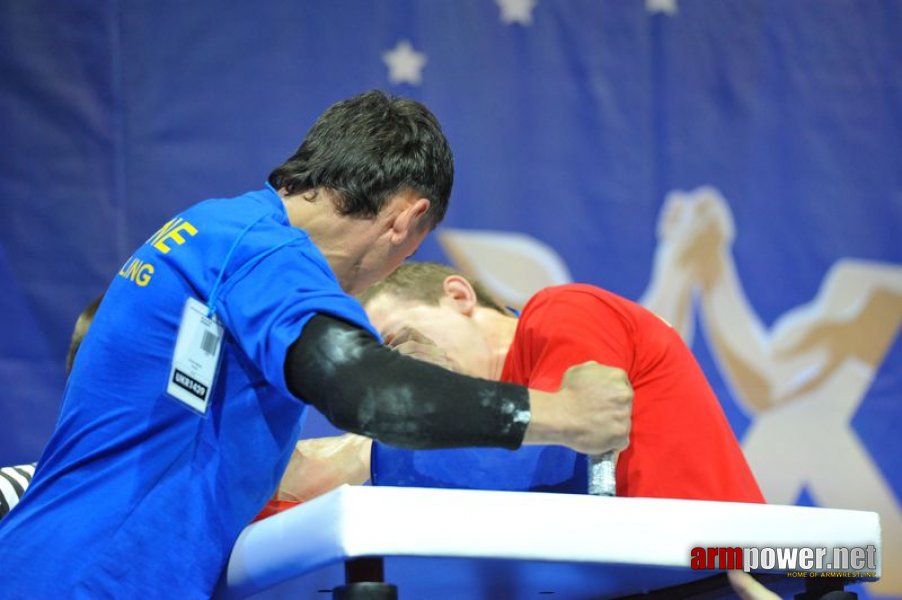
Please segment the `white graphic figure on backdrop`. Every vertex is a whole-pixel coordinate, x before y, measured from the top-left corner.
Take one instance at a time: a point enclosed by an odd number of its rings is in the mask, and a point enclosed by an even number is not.
[[[902,265],[845,259],[837,262],[829,270],[814,301],[786,312],[770,329],[765,327],[749,302],[738,277],[731,252],[735,229],[728,205],[718,191],[709,187],[669,194],[658,220],[658,240],[650,282],[640,302],[671,323],[689,345],[694,331],[693,297],[696,293],[707,340],[723,376],[737,400],[753,420],[743,440],[744,451],[769,503],[792,504],[806,486],[819,506],[879,511],[883,530],[883,565],[902,565],[902,514],[892,491],[849,423],[898,334],[902,317]],[[450,258],[466,273],[481,280],[499,299],[517,308],[541,287],[569,282],[571,278],[563,261],[549,246],[522,234],[444,230],[439,239]],[[902,572],[884,568],[881,581],[870,587],[877,594],[902,594]]]
[[[732,388],[734,396],[754,418],[743,440],[743,449],[769,503],[792,504],[806,485],[817,505],[880,512],[883,532],[883,565],[902,565],[902,516],[895,496],[850,423],[894,342],[902,322],[902,265],[847,259],[839,260],[830,267],[814,300],[786,312],[768,329],[762,322],[746,297],[730,250],[735,233],[731,212],[724,198],[714,188],[702,188],[688,194],[672,193],[662,214],[674,224],[672,230],[683,268],[689,268],[698,286],[700,316],[719,369]],[[880,582],[872,586],[874,593],[902,593],[902,575],[897,568],[885,568]]]

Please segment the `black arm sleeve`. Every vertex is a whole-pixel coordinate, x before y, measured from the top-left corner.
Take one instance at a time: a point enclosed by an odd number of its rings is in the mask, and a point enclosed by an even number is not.
[[[459,375],[439,367],[404,356],[383,346],[368,332],[339,319],[320,314],[312,318],[287,353],[285,365],[286,382],[291,392],[317,408],[337,427],[374,438],[391,445],[408,448],[444,448],[468,446],[489,446],[515,449],[521,445],[530,416],[528,389],[519,386]]]

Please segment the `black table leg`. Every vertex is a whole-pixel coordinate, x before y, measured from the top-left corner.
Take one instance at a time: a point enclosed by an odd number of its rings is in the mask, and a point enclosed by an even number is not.
[[[810,578],[806,580],[806,592],[794,596],[795,600],[857,600],[858,596],[855,592],[848,592],[844,590],[844,585],[848,582],[844,579],[840,578]]]
[[[345,561],[345,574],[346,584],[333,590],[333,600],[398,600],[398,591],[396,586],[384,582],[384,563],[382,558],[374,557],[365,557]]]

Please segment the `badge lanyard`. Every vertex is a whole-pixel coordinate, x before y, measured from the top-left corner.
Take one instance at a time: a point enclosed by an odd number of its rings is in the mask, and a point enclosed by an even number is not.
[[[184,305],[171,365],[167,387],[168,394],[202,415],[206,414],[217,373],[224,329],[215,312],[224,274],[234,252],[249,230],[270,213],[266,213],[245,227],[232,244],[218,273],[207,304],[189,295]]]

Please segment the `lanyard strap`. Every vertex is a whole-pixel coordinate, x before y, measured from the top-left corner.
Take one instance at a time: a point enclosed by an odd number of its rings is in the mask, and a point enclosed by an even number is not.
[[[207,305],[207,317],[210,318],[215,314],[215,306],[221,287],[223,277],[227,267],[236,249],[249,230],[270,214],[265,213],[245,227],[237,237],[230,248],[220,269],[212,289]]]

